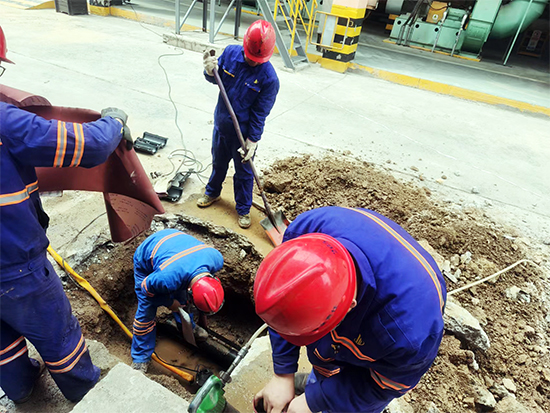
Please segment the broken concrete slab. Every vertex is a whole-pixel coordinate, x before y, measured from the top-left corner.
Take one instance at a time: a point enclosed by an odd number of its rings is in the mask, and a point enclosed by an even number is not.
[[[488,336],[482,328],[478,320],[469,313],[469,312],[459,305],[449,300],[447,303],[444,317],[445,329],[453,333],[458,338],[467,342],[471,347],[486,351],[490,346],[490,342]]]
[[[160,412],[178,411],[182,412],[187,411],[189,403],[176,395],[161,385],[151,380],[143,374],[122,363],[118,363],[74,408],[71,413],[94,413],[99,411],[125,413],[146,413],[155,411]]]

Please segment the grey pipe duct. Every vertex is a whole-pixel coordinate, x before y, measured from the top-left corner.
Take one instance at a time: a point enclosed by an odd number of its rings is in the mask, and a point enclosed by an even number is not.
[[[525,14],[525,19],[520,32],[526,29],[536,20],[541,16],[549,0],[533,0],[530,7],[529,6],[530,0],[513,0],[511,3],[501,6],[494,23],[491,31],[489,37],[498,39],[512,36],[517,32]]]

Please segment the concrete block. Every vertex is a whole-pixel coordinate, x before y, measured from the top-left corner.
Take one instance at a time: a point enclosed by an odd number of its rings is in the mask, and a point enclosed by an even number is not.
[[[111,369],[116,365],[122,361],[110,353],[105,346],[105,345],[97,341],[93,340],[85,340],[88,347],[93,364],[100,368],[102,373],[105,373]]]
[[[119,363],[73,408],[72,413],[90,413],[101,412],[134,413],[165,412],[187,412],[189,403],[176,395],[161,385],[151,380],[144,375],[123,363]]]

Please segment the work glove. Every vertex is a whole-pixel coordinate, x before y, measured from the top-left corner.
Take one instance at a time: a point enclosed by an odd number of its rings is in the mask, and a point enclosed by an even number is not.
[[[205,72],[210,76],[213,76],[213,71],[218,69],[218,64],[217,57],[211,55],[210,51],[205,51],[203,55],[203,64]]]
[[[241,155],[243,159],[242,162],[245,163],[249,161],[254,155],[258,144],[258,142],[254,142],[249,139],[248,138],[245,142],[245,151],[241,148],[237,149]]]
[[[128,150],[131,150],[133,146],[133,141],[130,130],[126,123],[127,123],[128,116],[123,110],[112,107],[102,109],[101,113],[101,117],[103,118],[108,116],[118,120],[122,123],[123,127],[123,138],[126,142],[126,146]]]

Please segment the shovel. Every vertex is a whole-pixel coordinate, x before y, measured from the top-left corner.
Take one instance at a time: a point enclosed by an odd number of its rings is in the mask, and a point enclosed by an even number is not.
[[[278,247],[282,242],[283,236],[289,222],[281,211],[277,211],[274,213],[268,202],[252,159],[248,160],[262,199],[265,206],[265,211],[267,218],[263,219],[260,223],[273,245]],[[213,74],[223,99],[229,112],[235,128],[241,147],[244,151],[246,150],[245,143],[237,118],[228,97],[224,86],[217,70],[213,70]],[[215,51],[211,50],[209,55],[214,56]]]

